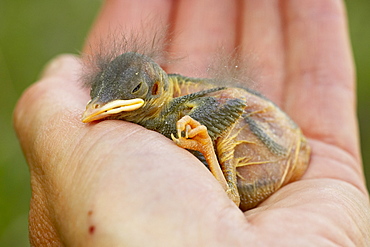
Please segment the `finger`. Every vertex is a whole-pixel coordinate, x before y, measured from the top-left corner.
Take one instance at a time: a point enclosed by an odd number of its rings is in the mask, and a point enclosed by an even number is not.
[[[230,53],[234,48],[236,40],[236,33],[235,26],[237,18],[237,10],[235,1],[223,0],[211,1],[213,0],[199,1],[195,0],[187,1],[179,1],[174,9],[173,30],[174,35],[171,39],[171,43],[170,52],[181,58],[179,61],[172,65],[168,66],[168,71],[175,73],[179,73],[188,76],[195,76],[202,77],[207,75],[206,71],[208,66],[215,58],[215,54],[220,51],[220,48],[224,49],[226,54]]]
[[[277,1],[261,0],[263,1],[246,0],[248,1],[242,1],[241,8],[242,15],[241,18],[240,44],[242,48],[241,53],[242,57],[250,58],[251,62],[252,70],[255,70],[258,89],[269,98],[279,105],[281,105],[284,86],[284,41],[282,33],[282,26],[279,2]]]
[[[47,155],[52,155],[53,147],[67,145],[61,148],[67,150],[69,149],[67,136],[62,134],[63,131],[77,138],[79,137],[79,130],[84,129],[84,125],[81,121],[81,116],[86,103],[89,99],[88,94],[81,86],[78,82],[81,66],[78,58],[72,55],[63,55],[54,59],[46,68],[41,79],[26,90],[18,102],[14,112],[14,126],[31,170],[31,174],[41,172],[49,169],[44,162],[35,162],[35,159],[42,157],[51,158]],[[44,139],[48,139],[51,143],[45,144]],[[58,169],[61,167],[57,166],[52,169]]]
[[[55,59],[47,66],[40,81],[26,90],[18,102],[14,112],[14,125],[29,167],[31,175],[32,194],[29,217],[30,221],[30,240],[33,245],[46,245],[60,241],[60,236],[58,236],[54,220],[57,217],[51,213],[55,209],[59,212],[63,212],[60,207],[55,208],[53,203],[65,187],[60,185],[61,180],[56,177],[66,178],[71,176],[63,176],[63,174],[74,171],[73,166],[61,166],[59,162],[62,157],[66,158],[69,152],[74,151],[66,147],[74,148],[67,144],[68,140],[67,136],[61,133],[64,131],[78,138],[77,130],[81,128],[79,119],[83,109],[83,106],[87,100],[87,95],[76,82],[78,77],[78,73],[80,66],[78,59],[74,56],[68,55],[64,55]],[[66,153],[58,152],[53,148],[61,145]],[[52,164],[48,161],[53,160],[56,161]],[[44,140],[49,138],[49,142]],[[75,199],[71,195],[70,199]]]
[[[18,102],[14,112],[14,125],[22,144],[27,143],[27,141],[23,142],[22,139],[27,140],[34,139],[34,134],[39,132],[39,128],[44,120],[48,119],[52,116],[61,116],[72,112],[77,121],[79,112],[81,112],[88,99],[88,95],[77,82],[79,76],[80,64],[78,59],[74,56],[70,55],[63,55],[51,61],[43,73],[43,78],[26,90]],[[68,94],[62,93],[66,91]]]
[[[101,45],[101,40],[107,37],[112,38],[118,38],[114,36],[118,36],[123,35],[127,38],[141,36],[150,41],[156,35],[158,31],[165,28],[170,18],[172,5],[169,1],[163,0],[150,0],[142,1],[120,0],[110,0],[105,2],[100,13],[95,22],[89,35],[84,50],[86,54],[94,53],[96,49],[99,49]]]
[[[344,7],[342,1],[333,1],[308,0],[304,1],[283,1],[286,30],[287,56],[287,78],[286,99],[284,107],[287,111],[298,123],[308,137],[323,141],[329,144],[334,144],[349,153],[359,162],[359,151],[356,119],[355,114],[355,94],[354,71],[348,38]]]

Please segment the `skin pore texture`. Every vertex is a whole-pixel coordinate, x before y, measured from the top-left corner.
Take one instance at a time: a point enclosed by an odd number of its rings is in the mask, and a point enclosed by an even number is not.
[[[191,76],[205,75],[209,59],[221,43],[231,53],[237,45],[239,56],[246,56],[251,51],[258,56],[254,65],[258,70],[260,91],[290,115],[301,128],[312,148],[311,162],[303,178],[282,188],[256,208],[243,213],[228,198],[220,185],[203,165],[191,154],[160,134],[128,122],[112,120],[91,124],[81,123],[81,114],[90,98],[88,90],[81,87],[78,76],[82,70],[79,57],[69,55],[59,56],[48,65],[39,81],[28,88],[19,100],[14,113],[14,124],[24,153],[30,168],[32,195],[30,209],[30,241],[32,246],[283,246],[370,246],[370,206],[362,169],[356,113],[355,77],[343,2],[331,0],[277,1],[175,1],[111,1],[105,2],[88,38],[85,53],[93,53],[101,37],[107,37],[110,29],[118,29],[125,34],[142,28],[142,18],[160,15],[164,24],[170,24],[176,36],[171,37],[169,51],[187,55],[185,59],[166,65],[166,71]],[[151,37],[151,29],[141,30]]]

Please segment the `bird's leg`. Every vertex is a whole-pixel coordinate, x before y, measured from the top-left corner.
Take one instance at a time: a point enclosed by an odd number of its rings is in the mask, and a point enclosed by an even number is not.
[[[178,134],[178,138],[175,138],[172,134],[171,136],[173,141],[179,146],[183,148],[198,151],[203,154],[205,158],[211,172],[214,176],[220,183],[227,193],[230,199],[231,199],[239,206],[240,199],[237,192],[230,188],[226,179],[222,171],[217,158],[213,144],[213,142],[209,135],[206,127],[187,115],[177,121],[176,125]],[[182,135],[183,131],[185,136]]]
[[[227,132],[222,134],[224,135],[217,142],[215,148],[217,150],[218,158],[221,168],[229,187],[229,197],[232,198],[235,203],[239,206],[240,202],[240,196],[237,185],[237,170],[236,170],[238,159],[235,159],[234,155],[235,147],[241,142],[236,141],[236,138],[239,133],[235,134],[233,133],[232,129]]]

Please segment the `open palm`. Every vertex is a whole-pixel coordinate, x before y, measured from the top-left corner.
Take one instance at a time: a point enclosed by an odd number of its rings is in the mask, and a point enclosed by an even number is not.
[[[211,58],[221,43],[229,53],[238,47],[239,56],[255,56],[254,65],[258,73],[258,83],[262,92],[280,106],[300,125],[312,148],[311,164],[303,178],[282,188],[256,208],[243,213],[229,200],[219,184],[196,158],[159,134],[130,123],[110,120],[88,125],[80,123],[80,115],[89,98],[87,90],[82,90],[77,81],[81,68],[77,58],[66,56],[60,57],[49,66],[41,80],[25,92],[18,104],[15,113],[15,126],[31,170],[32,196],[30,218],[31,243],[35,245],[50,243],[72,246],[141,246],[145,245],[164,246],[250,246],[365,246],[370,244],[370,214],[368,197],[362,171],[355,108],[355,92],[354,71],[347,33],[344,6],[340,1],[307,0],[303,1],[205,1],[176,1],[172,4],[163,1],[149,1],[145,4],[140,1],[107,1],[90,35],[88,52],[93,52],[100,37],[108,36],[110,30],[119,28],[124,34],[135,30],[154,37],[154,29],[138,30],[147,16],[161,16],[161,25],[168,20],[174,34],[168,48],[171,52],[187,54],[187,58],[167,66],[167,71],[193,76],[195,67],[198,74],[206,71]]]

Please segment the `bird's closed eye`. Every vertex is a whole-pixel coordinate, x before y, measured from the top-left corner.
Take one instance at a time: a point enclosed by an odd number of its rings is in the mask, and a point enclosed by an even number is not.
[[[132,91],[131,93],[134,94],[139,91],[142,85],[142,82],[140,82]]]

